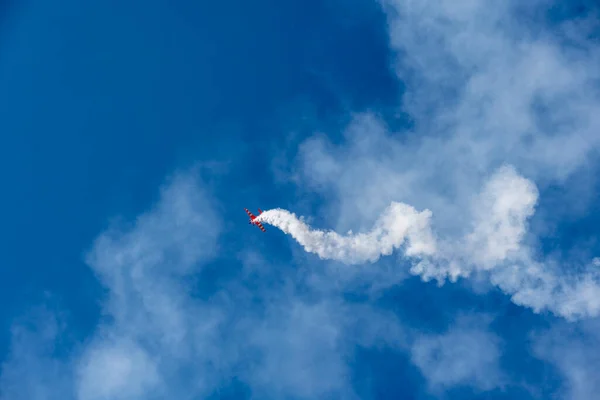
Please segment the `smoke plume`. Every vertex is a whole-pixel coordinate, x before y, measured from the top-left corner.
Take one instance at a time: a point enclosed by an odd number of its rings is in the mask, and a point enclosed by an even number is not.
[[[290,235],[308,252],[317,254],[320,258],[340,261],[347,264],[358,264],[366,262],[375,262],[382,256],[391,254],[394,250],[399,248],[406,242],[406,255],[410,256],[427,255],[433,254],[436,249],[435,241],[430,229],[430,222],[431,212],[427,210],[419,212],[411,206],[401,203],[393,202],[381,215],[370,232],[342,235],[332,231],[324,231],[311,228],[300,218],[293,213],[279,208],[266,211],[257,217],[259,221],[275,226],[285,233]]]
[[[410,205],[394,202],[383,212],[369,232],[343,235],[334,232],[313,229],[291,212],[281,209],[273,209],[260,214],[258,220],[276,227],[290,235],[308,252],[317,254],[320,258],[340,261],[347,264],[374,263],[382,256],[389,255],[402,247],[406,256],[416,258],[410,272],[427,281],[434,279],[441,285],[446,280],[454,282],[459,278],[467,278],[475,271],[488,273],[490,281],[510,296],[514,303],[529,307],[535,312],[549,311],[568,319],[598,316],[600,312],[600,276],[595,261],[580,268],[578,274],[568,274],[560,269],[552,259],[536,260],[532,251],[523,241],[527,231],[528,220],[534,213],[539,193],[534,183],[518,174],[514,168],[505,166],[498,169],[483,186],[479,195],[474,197],[470,212],[472,230],[462,237],[435,237],[431,228],[431,211],[427,209],[420,212]]]

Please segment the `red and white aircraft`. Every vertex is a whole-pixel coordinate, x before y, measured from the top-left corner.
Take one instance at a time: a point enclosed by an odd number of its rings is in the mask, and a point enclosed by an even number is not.
[[[265,228],[263,226],[260,222],[261,221],[256,221],[256,219],[257,217],[251,213],[248,209],[244,208],[250,219],[249,224],[253,224],[257,226],[261,229],[262,232],[266,232]],[[258,210],[258,215],[262,214],[263,211],[259,209]]]

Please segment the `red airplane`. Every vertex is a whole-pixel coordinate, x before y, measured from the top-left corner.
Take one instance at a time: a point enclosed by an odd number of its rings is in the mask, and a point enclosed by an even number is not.
[[[259,227],[260,228],[262,232],[266,232],[265,228],[264,227],[260,222],[261,221],[255,221],[256,217],[256,216],[251,213],[248,209],[244,208],[250,219],[249,224],[253,224]],[[258,210],[258,215],[262,214],[263,211],[259,209]]]

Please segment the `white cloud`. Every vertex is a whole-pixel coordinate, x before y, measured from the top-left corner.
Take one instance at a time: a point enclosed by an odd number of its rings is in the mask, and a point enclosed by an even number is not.
[[[596,398],[600,385],[600,353],[596,350],[600,344],[600,320],[595,320],[577,324],[576,328],[562,324],[557,324],[547,331],[536,334],[533,339],[533,352],[537,357],[554,365],[563,377],[564,382],[561,386],[560,398],[568,400],[586,400]]]
[[[41,340],[51,348],[58,339],[56,332],[39,339],[35,331],[25,347],[17,336],[13,342],[14,357],[5,364],[0,389],[11,399],[73,398],[78,400],[175,398],[190,399],[210,396],[235,379],[247,386],[254,396],[266,398],[322,398],[326,396],[354,398],[348,367],[355,343],[373,344],[378,340],[394,340],[389,333],[398,331],[397,322],[367,307],[352,307],[341,300],[331,286],[314,288],[301,271],[273,264],[256,254],[244,252],[244,269],[234,279],[226,281],[212,293],[195,294],[189,278],[193,274],[202,274],[204,267],[215,253],[221,224],[212,201],[193,175],[180,173],[164,187],[157,205],[135,220],[134,224],[112,228],[98,236],[87,260],[107,289],[102,318],[92,335],[64,361],[57,361],[52,351],[30,355],[29,343]],[[356,335],[357,323],[370,328]],[[14,389],[23,382],[30,383],[29,387]]]
[[[411,348],[411,357],[413,362],[427,379],[432,391],[437,392],[446,388],[459,385],[469,385],[481,390],[490,390],[502,385],[503,378],[499,368],[500,348],[500,339],[487,329],[487,318],[458,318],[458,322],[445,333],[434,335],[422,335],[417,337]]]
[[[391,46],[398,51],[397,73],[408,87],[403,106],[415,120],[418,133],[437,137],[438,144],[444,144],[447,154],[437,153],[444,158],[462,155],[460,163],[481,171],[500,161],[509,162],[537,179],[564,179],[584,164],[600,142],[597,83],[600,76],[596,67],[600,53],[592,41],[587,41],[577,30],[571,29],[571,46],[565,39],[565,29],[547,30],[529,16],[546,11],[551,2],[538,1],[525,4],[515,1],[492,4],[483,0],[456,2],[445,0],[427,0],[422,2],[391,0],[384,2],[389,12]]]
[[[249,346],[260,349],[260,357],[264,357],[264,361],[248,372],[249,380],[254,383],[256,389],[267,397],[284,398],[292,394],[300,398],[312,398],[345,393],[345,397],[353,394],[348,389],[347,372],[347,363],[343,356],[346,349],[340,348],[344,343],[344,330],[335,314],[336,310],[323,303],[312,305],[292,303],[270,310],[271,315],[262,321],[255,321],[258,325],[248,332]]]
[[[209,349],[218,342],[217,330],[222,317],[219,310],[207,308],[193,300],[185,279],[189,275],[197,272],[216,254],[217,238],[221,230],[220,223],[214,211],[213,202],[199,185],[193,174],[178,174],[161,190],[161,198],[156,207],[138,218],[133,226],[125,230],[114,228],[99,236],[88,258],[89,264],[98,274],[109,291],[105,311],[111,320],[100,324],[94,338],[86,348],[78,365],[78,391],[80,399],[123,398],[151,398],[162,393],[166,396],[183,396],[186,390],[197,393],[210,392],[217,383],[207,366],[215,355]],[[198,363],[198,374],[204,374],[191,383],[177,382],[177,370],[191,363]]]
[[[80,367],[80,382],[78,390],[78,400],[124,399],[139,398],[158,389],[160,382],[156,363],[147,352],[134,343],[123,341],[119,343],[102,343],[98,346],[89,349]]]
[[[48,309],[34,310],[28,318],[17,321],[11,329],[11,347],[7,359],[3,362],[0,379],[0,400],[52,400],[58,398],[69,400],[75,398],[71,384],[72,370],[68,358],[60,360],[55,357],[55,353],[59,351],[58,340],[64,332],[64,323],[60,318]]]

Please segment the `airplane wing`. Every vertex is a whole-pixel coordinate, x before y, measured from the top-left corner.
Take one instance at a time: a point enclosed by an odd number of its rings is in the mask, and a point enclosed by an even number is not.
[[[249,210],[245,208],[245,210],[248,215],[251,219],[254,219],[255,217]]]
[[[263,225],[259,222],[256,222],[256,225],[260,228],[262,232],[266,232],[266,230]]]

